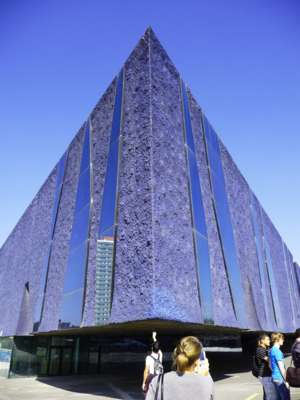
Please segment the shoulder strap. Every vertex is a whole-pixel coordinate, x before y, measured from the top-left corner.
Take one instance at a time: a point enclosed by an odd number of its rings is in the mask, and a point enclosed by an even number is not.
[[[158,400],[159,399],[158,395],[160,390],[160,400],[163,400],[164,384],[164,374],[162,374],[158,376],[156,388],[155,393],[154,400]]]
[[[280,374],[282,377],[284,382],[286,382],[286,380],[283,375],[281,371],[280,367],[276,358],[275,359],[276,363],[279,370]]]

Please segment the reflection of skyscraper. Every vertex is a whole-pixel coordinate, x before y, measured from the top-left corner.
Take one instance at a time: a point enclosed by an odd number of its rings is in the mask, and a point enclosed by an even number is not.
[[[96,295],[95,304],[96,324],[101,324],[108,320],[110,312],[112,282],[113,251],[114,242],[112,237],[104,237],[100,240],[97,240],[96,272]]]

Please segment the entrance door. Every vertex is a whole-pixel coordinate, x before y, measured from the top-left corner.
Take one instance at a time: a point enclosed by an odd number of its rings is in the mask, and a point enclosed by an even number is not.
[[[72,373],[73,347],[66,347],[52,346],[50,349],[50,354],[48,370],[48,375],[52,376],[59,375],[68,375]]]
[[[59,375],[60,373],[61,353],[61,348],[59,347],[51,347],[50,352],[49,364],[48,373],[50,375]]]
[[[62,350],[61,354],[61,370],[60,374],[63,375],[68,375],[72,373],[72,365],[73,353],[73,349],[70,347],[64,347],[60,349]]]

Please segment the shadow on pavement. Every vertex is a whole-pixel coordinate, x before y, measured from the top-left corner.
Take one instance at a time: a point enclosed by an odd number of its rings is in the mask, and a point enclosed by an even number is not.
[[[77,393],[82,393],[103,396],[113,399],[123,398],[123,394],[129,395],[133,399],[144,399],[143,395],[141,391],[142,376],[144,367],[143,363],[138,363],[124,362],[124,364],[120,363],[109,364],[103,365],[102,372],[98,375],[76,375],[60,377],[39,377],[37,380],[46,384],[65,390]],[[213,380],[218,381],[229,378],[235,374],[247,372],[251,369],[251,359],[240,352],[221,352],[211,353],[207,353],[210,364],[210,369]],[[171,368],[171,362],[165,363],[165,371],[168,372]]]

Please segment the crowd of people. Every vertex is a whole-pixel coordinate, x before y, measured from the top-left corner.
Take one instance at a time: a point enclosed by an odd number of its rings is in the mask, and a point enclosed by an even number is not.
[[[300,386],[300,369],[299,371],[299,375],[297,369],[300,368],[300,329],[296,329],[296,339],[291,349],[292,361],[294,365],[286,369],[284,362],[284,356],[280,348],[284,342],[284,335],[280,333],[272,333],[271,338],[266,334],[261,334],[258,340],[258,345],[253,360],[253,367],[252,372],[260,381],[263,387],[264,400],[290,400],[290,386]],[[271,343],[273,347],[269,347]]]
[[[164,373],[163,362],[163,354],[155,332],[153,332],[152,339],[151,352],[146,358],[143,376],[142,389],[145,395],[146,400],[180,400],[185,399],[194,400],[198,399],[205,400],[212,400],[214,396],[214,386],[212,378],[209,371],[209,363],[203,348],[202,344],[197,337],[189,336],[182,338],[174,350],[173,355],[173,366],[172,371]],[[296,339],[291,349],[292,359],[294,366],[286,369],[284,362],[284,356],[280,349],[284,342],[284,336],[280,333],[273,333],[270,338],[266,333],[260,335],[258,339],[258,344],[253,357],[253,362],[252,373],[261,382],[263,390],[264,400],[290,400],[290,385],[300,387],[300,329],[296,329]],[[299,367],[299,376],[297,370]]]

